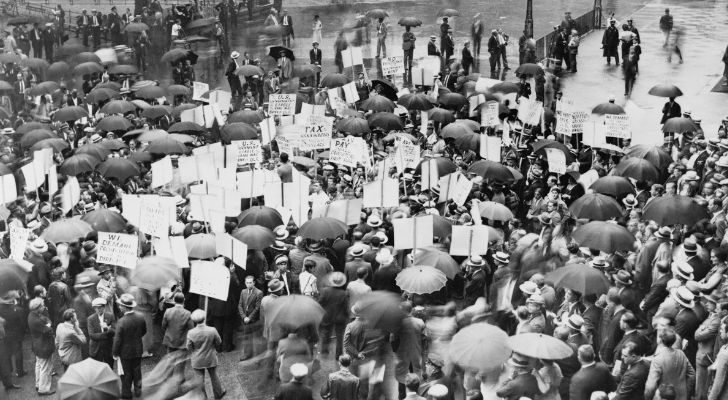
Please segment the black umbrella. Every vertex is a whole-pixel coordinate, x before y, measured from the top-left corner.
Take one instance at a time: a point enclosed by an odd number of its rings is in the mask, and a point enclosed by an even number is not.
[[[397,103],[403,106],[408,110],[413,111],[417,110],[422,111],[430,110],[434,107],[426,95],[418,93],[419,94],[406,94],[397,100]]]
[[[612,102],[607,102],[609,103],[604,103],[600,104],[593,108],[592,113],[594,114],[603,115],[608,114],[617,115],[626,114],[625,110],[620,106]]]
[[[402,17],[398,22],[399,25],[404,26],[416,27],[422,25],[422,21],[416,18],[412,17]]]
[[[398,101],[397,90],[391,82],[387,80],[381,79],[375,79],[370,82],[372,82],[372,86],[378,94],[383,96],[395,102]]]
[[[654,86],[649,90],[648,94],[659,97],[677,97],[683,95],[682,91],[676,86],[671,84],[659,84]]]
[[[291,61],[295,60],[295,56],[292,50],[286,47],[282,46],[271,46],[268,55],[272,57],[276,60],[278,60],[281,56],[281,52],[285,53],[286,57],[288,57]]]

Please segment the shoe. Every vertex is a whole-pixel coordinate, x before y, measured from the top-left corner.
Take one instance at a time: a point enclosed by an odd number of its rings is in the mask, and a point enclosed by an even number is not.
[[[151,353],[149,352],[145,352],[142,354],[142,358],[149,358],[155,356]]]
[[[142,392],[141,389],[137,389],[139,388],[133,390],[135,391],[133,392],[135,397],[140,397],[142,396]]]
[[[225,389],[220,396],[215,397],[215,399],[221,399],[225,396],[227,391]]]
[[[17,373],[17,377],[22,377],[28,374],[27,373],[26,371],[22,371]]]
[[[11,384],[10,386],[6,386],[5,389],[6,391],[10,390],[14,390],[21,389],[21,386],[20,386],[16,384]]]
[[[50,390],[52,391],[42,392],[41,392],[36,393],[40,396],[47,396],[55,394],[57,392],[54,390]]]

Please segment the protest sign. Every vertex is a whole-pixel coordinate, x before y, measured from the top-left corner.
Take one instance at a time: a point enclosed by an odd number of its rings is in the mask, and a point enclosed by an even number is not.
[[[392,220],[394,231],[394,248],[397,250],[403,249],[420,248],[433,245],[433,225],[434,223],[432,215],[425,216],[412,218],[401,218]]]
[[[270,94],[269,96],[268,111],[269,115],[294,115],[296,106],[296,94]]]
[[[276,125],[274,117],[270,116],[259,123],[261,130],[262,144],[265,145],[269,144],[276,136]]]
[[[584,111],[576,111],[572,113],[572,133],[575,134],[584,133],[584,124],[587,120],[589,118],[590,114]]]
[[[570,112],[556,110],[556,133],[559,134],[570,136],[573,134],[573,114]]]
[[[295,224],[300,227],[308,218],[309,208],[308,195],[309,197],[309,189],[311,185],[311,179],[297,172],[294,172],[293,177],[293,182],[285,183],[283,185],[282,206],[291,210],[290,214]]]
[[[433,86],[435,81],[434,75],[437,71],[437,70],[425,68],[412,68],[412,84],[418,86]]]
[[[313,208],[311,218],[322,217],[328,217],[336,219],[348,225],[354,225],[360,222],[361,220],[362,199],[353,199],[349,200],[340,200],[334,201],[322,206],[317,206]]]
[[[518,113],[518,117],[524,124],[533,125],[538,125],[540,122],[541,116],[543,112],[543,103],[539,101],[535,101],[529,100],[522,98],[519,106]]]
[[[346,68],[364,64],[363,60],[362,49],[361,47],[349,47],[346,49],[341,51],[341,57],[343,62],[343,66]]]
[[[191,262],[190,283],[190,292],[224,301],[227,301],[229,289],[230,275],[230,270],[223,265],[218,263],[200,260]]]
[[[153,236],[162,237],[168,236],[170,216],[169,209],[163,201],[160,201],[159,196],[142,196],[139,206],[138,222],[139,230],[145,233]]]
[[[380,59],[381,61],[382,75],[387,76],[401,74],[405,74],[404,61],[404,56],[392,56],[390,57],[384,57]]]
[[[44,163],[40,160],[33,159],[30,163],[20,167],[25,181],[25,191],[28,192],[34,191],[40,186],[44,184],[45,178],[45,174],[42,168]]]
[[[171,236],[167,238],[153,238],[152,243],[154,251],[157,256],[164,257],[174,260],[179,268],[190,268],[188,257],[188,254],[183,236]]]
[[[63,186],[61,194],[62,204],[62,210],[64,214],[71,210],[80,200],[80,186],[78,182],[76,177],[68,177],[65,185]]]
[[[436,159],[426,159],[420,164],[421,174],[421,186],[422,190],[431,190],[431,188],[437,186],[439,181],[439,174]]]
[[[209,92],[209,84],[203,82],[193,81],[193,86],[192,101],[202,101],[207,102],[209,99],[202,98],[202,95]]]
[[[421,110],[420,113],[420,118],[421,116],[420,123],[420,128],[419,126],[420,132],[424,135],[428,134],[427,133],[427,128],[429,120],[429,115],[426,110]]]
[[[14,174],[7,174],[0,177],[0,204],[5,204],[13,202],[17,199],[17,189]],[[72,178],[75,180],[75,177]]]
[[[238,153],[237,162],[238,166],[249,164],[254,164],[263,161],[263,155],[262,151],[261,142],[257,140],[240,140],[236,141],[232,141],[231,143],[238,146]]]
[[[211,105],[217,105],[222,114],[226,114],[230,111],[232,96],[231,92],[223,90],[217,89],[210,92],[209,96],[209,100]]]
[[[113,265],[131,269],[135,269],[137,262],[137,254],[139,241],[137,235],[131,235],[118,233],[98,232],[98,250],[96,258],[97,263]]]
[[[624,139],[631,139],[631,128],[629,118],[629,116],[625,114],[619,115],[607,114],[604,115],[605,121],[605,135],[608,137],[612,137]]]
[[[329,161],[338,164],[350,167],[356,166],[356,160],[361,157],[357,153],[360,149],[355,144],[354,137],[348,136],[349,137],[331,139],[330,144],[330,152]]]
[[[455,203],[459,206],[463,206],[465,202],[473,187],[473,182],[463,175],[457,182],[452,190],[453,196],[452,198],[454,203]]]
[[[363,207],[371,208],[374,207],[397,207],[399,204],[399,190],[398,181],[395,179],[384,177],[372,182],[368,183],[363,186]]]
[[[439,197],[437,201],[439,203],[445,202],[453,198],[455,194],[455,188],[458,180],[464,177],[460,172],[456,171],[440,178],[438,182],[439,188]]]
[[[239,267],[245,270],[247,266],[247,258],[248,246],[243,242],[226,233],[220,233],[215,235],[215,241],[217,253],[229,259]]]
[[[58,174],[57,167],[54,163],[48,171],[47,174],[48,189],[48,193],[54,193],[58,192]]]
[[[484,158],[496,162],[501,162],[501,139],[496,136],[490,136],[483,134],[480,138],[480,142],[479,155]]]
[[[350,82],[342,86],[342,90],[343,90],[346,103],[353,104],[360,100],[356,86],[354,82]]]
[[[420,154],[420,147],[414,144],[409,140],[406,139],[399,142],[396,148],[394,161],[398,173],[403,173],[406,168],[416,168],[421,159]]]
[[[173,176],[174,176],[172,163],[170,157],[166,156],[160,160],[151,164],[152,180],[151,187],[154,188],[165,185],[173,180]]]
[[[24,257],[28,241],[31,231],[32,230],[20,227],[13,224],[9,224],[10,246],[10,257],[14,260],[22,260]]]
[[[582,143],[586,145],[593,146],[602,144],[606,142],[606,132],[604,123],[591,120],[593,121],[586,121],[583,125],[583,130]]]
[[[500,121],[498,113],[499,109],[499,103],[494,101],[488,101],[481,109],[481,126],[494,127],[498,125]]]
[[[485,255],[488,251],[489,235],[487,226],[483,225],[475,225],[469,226],[457,225],[453,225],[452,233],[452,237],[450,249],[450,255],[459,256]]]
[[[333,126],[333,117],[324,117],[317,115],[309,115],[306,119],[303,132],[300,136],[300,149],[305,151],[321,149],[328,149],[330,145],[331,141]]]
[[[549,167],[549,172],[560,174],[566,174],[566,157],[563,151],[559,149],[549,148],[544,148],[547,156],[547,160]]]
[[[476,82],[475,85],[475,91],[478,92],[484,92],[489,91],[490,88],[494,85],[503,82],[499,80],[481,77],[479,77]]]

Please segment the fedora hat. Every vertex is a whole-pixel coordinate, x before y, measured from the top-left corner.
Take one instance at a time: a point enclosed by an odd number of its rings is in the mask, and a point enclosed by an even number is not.
[[[346,282],[347,281],[346,276],[343,272],[336,271],[329,274],[328,279],[331,287],[339,287],[343,286]]]
[[[268,288],[269,292],[274,293],[279,291],[283,289],[284,287],[284,283],[279,280],[274,278],[268,284]]]
[[[688,264],[684,262],[680,262],[673,265],[675,276],[683,279],[687,281],[692,280],[694,276],[693,271],[694,273],[693,267]]]
[[[127,308],[133,308],[137,306],[137,304],[135,300],[134,301],[134,296],[128,293],[125,293],[121,295],[117,301],[117,305]]]
[[[573,314],[567,319],[566,324],[566,326],[572,329],[577,330],[581,330],[582,327],[584,323],[584,319],[580,316],[577,314]]]
[[[543,297],[539,294],[533,294],[529,296],[529,297],[526,301],[526,303],[534,303],[538,304],[545,305],[545,301]]]
[[[284,225],[279,225],[273,229],[273,233],[275,234],[275,239],[279,241],[282,241],[289,237],[290,233],[288,231],[286,226]]]
[[[663,239],[669,239],[671,236],[672,232],[669,227],[663,226],[658,229],[654,234],[655,237]]]
[[[494,261],[499,262],[497,263],[508,264],[509,262],[509,256],[507,253],[498,251],[500,252],[495,253],[493,257]]]
[[[111,272],[113,269],[114,268],[110,265],[106,264],[102,264],[99,266],[98,275],[101,275],[105,273],[106,272]]]
[[[693,308],[695,304],[694,300],[695,296],[691,291],[684,286],[680,286],[675,292],[674,291],[672,296],[675,301],[679,304],[687,308]]]
[[[94,286],[94,283],[88,275],[83,275],[78,277],[74,285],[74,289],[80,289],[89,287]]]
[[[525,368],[529,367],[530,363],[530,359],[529,358],[518,353],[513,352],[515,353],[509,358],[508,362],[511,366],[519,368]]]
[[[314,242],[309,244],[308,246],[308,250],[312,252],[314,252],[318,251],[322,249],[322,245],[320,242],[316,241]]]
[[[614,276],[615,282],[628,286],[632,284],[632,276],[628,271],[624,270],[619,270]]]
[[[683,249],[686,254],[693,254],[697,253],[698,249],[698,248],[697,244],[695,240],[691,238],[689,238],[684,241],[683,245]]]
[[[525,294],[527,295],[540,294],[540,289],[539,289],[537,284],[531,281],[525,281],[519,286],[519,290]]]
[[[700,178],[695,170],[688,170],[684,176],[683,177],[684,180],[689,181],[696,181],[700,180]]]

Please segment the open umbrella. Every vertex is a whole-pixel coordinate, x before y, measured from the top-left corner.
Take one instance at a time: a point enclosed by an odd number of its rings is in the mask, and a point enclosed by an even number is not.
[[[517,93],[520,89],[518,84],[513,82],[499,82],[490,87],[489,90],[494,93],[498,92],[506,94],[511,93]]]
[[[241,122],[234,123],[225,124],[220,131],[221,140],[225,142],[230,142],[236,140],[254,140],[258,138],[258,134],[255,128],[247,123]]]
[[[321,72],[320,66],[312,64],[306,64],[302,65],[298,65],[294,66],[293,73],[293,77],[305,78],[312,77]]]
[[[125,131],[134,125],[126,118],[122,116],[116,115],[112,115],[102,118],[98,123],[96,127],[99,130],[110,132],[115,131]]]
[[[189,258],[202,259],[210,259],[216,257],[218,254],[216,248],[215,234],[199,233],[191,235],[185,239],[185,245]]]
[[[290,161],[294,164],[302,166],[306,168],[311,168],[316,166],[317,162],[313,159],[301,156],[293,156]]]
[[[613,218],[617,218],[621,217],[624,211],[615,198],[597,192],[586,194],[574,201],[569,207],[569,211],[577,218],[582,218],[592,220],[606,221]]]
[[[193,53],[189,50],[181,48],[172,48],[172,49],[163,54],[160,61],[164,63],[175,63],[186,59],[190,57]],[[195,59],[196,62],[196,56]]]
[[[377,94],[385,97],[394,102],[396,102],[398,99],[396,86],[391,82],[385,79],[372,79],[372,86],[375,90]]]
[[[430,109],[428,112],[429,119],[438,122],[443,123],[447,123],[454,122],[455,119],[452,111],[436,107],[437,108]]]
[[[245,243],[248,247],[248,249],[258,250],[262,250],[275,243],[275,236],[270,229],[259,225],[249,225],[236,229],[232,234],[233,237]]]
[[[56,111],[53,115],[52,119],[55,121],[59,121],[63,122],[74,121],[80,119],[84,117],[88,117],[88,113],[83,107],[79,106],[66,106]]]
[[[432,160],[434,160],[438,172],[438,176],[444,176],[451,173],[456,171],[457,167],[449,158],[443,157],[436,157],[427,159],[425,159],[420,162],[415,169],[416,173],[421,173],[421,165],[425,162]]]
[[[424,111],[432,109],[434,107],[427,96],[421,93],[411,94],[412,93],[401,96],[397,101],[397,103],[402,106],[411,111]]]
[[[528,332],[515,335],[507,338],[506,342],[508,346],[518,353],[530,357],[543,360],[560,360],[568,357],[572,355],[574,351],[567,343],[552,336],[539,333]]]
[[[343,86],[352,81],[349,77],[345,75],[337,73],[331,73],[324,76],[320,83],[321,86],[331,89]]]
[[[378,291],[373,291],[363,297],[356,303],[359,315],[375,328],[381,329],[391,332],[395,332],[399,330],[402,321],[406,316],[399,306],[402,301],[400,297],[391,292],[380,290]]]
[[[106,81],[108,82],[103,82],[96,85],[95,88],[101,88],[110,89],[115,91],[120,92],[122,86],[118,82],[112,81]]]
[[[7,20],[6,25],[14,26],[21,25],[27,25],[32,24],[37,21],[37,19],[33,17],[25,15],[19,15],[21,16],[16,16],[12,17]]]
[[[470,132],[465,135],[458,137],[455,141],[455,146],[462,150],[472,150],[477,152],[480,147],[481,137],[482,135],[472,132]]]
[[[563,143],[554,140],[548,139],[540,139],[533,143],[532,147],[534,153],[541,153],[545,155],[545,149],[550,148],[559,150],[563,152],[565,156],[567,165],[571,163],[575,160],[575,157]]]
[[[605,153],[611,155],[621,156],[624,155],[624,150],[616,145],[603,143],[602,144],[594,145],[591,146],[594,150]]]
[[[438,14],[439,17],[447,17],[460,16],[459,11],[458,11],[454,9],[446,8],[439,11]]]
[[[467,125],[459,123],[451,123],[446,126],[440,131],[440,136],[443,138],[451,138],[456,139],[465,135],[473,133],[473,132]]]
[[[643,220],[651,220],[656,222],[660,225],[668,225],[681,224],[690,226],[702,219],[710,218],[706,208],[697,203],[693,198],[679,195],[663,196],[654,198],[644,207]]]
[[[91,104],[96,104],[102,102],[107,101],[111,99],[120,97],[120,93],[111,89],[103,88],[98,88],[92,90],[88,93],[84,99],[85,102]]]
[[[57,138],[51,131],[44,129],[36,129],[26,133],[21,137],[20,142],[21,147],[25,148],[29,148],[41,140]]]
[[[572,237],[580,246],[592,249],[598,249],[607,253],[613,253],[620,250],[629,251],[634,249],[636,239],[626,228],[615,223],[599,221],[592,221],[578,228],[573,232]]]
[[[117,233],[125,230],[127,223],[125,218],[118,212],[105,208],[92,211],[82,216],[81,220],[87,223],[95,230],[101,232],[108,232]]]
[[[511,210],[503,204],[491,201],[487,201],[481,202],[478,206],[481,217],[491,220],[496,221],[508,221],[514,218],[514,216]]]
[[[596,106],[592,110],[592,114],[603,115],[607,114],[618,115],[626,114],[624,108],[612,102],[608,102],[606,103],[602,103]]]
[[[399,19],[398,24],[402,26],[404,26],[417,27],[422,25],[422,21],[416,18],[412,17],[403,17]]]
[[[519,65],[515,72],[517,76],[524,75],[535,75],[539,73],[543,70],[542,67],[536,64],[532,63],[525,63]]]
[[[182,122],[177,122],[170,126],[167,131],[170,133],[197,133],[197,134],[205,132],[205,128],[196,123],[189,121],[184,121]]]
[[[20,65],[28,68],[37,72],[41,72],[46,70],[49,68],[49,64],[46,60],[37,58],[25,58],[27,59],[22,59]]]
[[[237,218],[238,220],[238,227],[242,227],[250,225],[257,225],[266,227],[272,230],[278,226],[283,225],[282,217],[278,211],[273,208],[265,206],[255,206],[242,211]]]
[[[107,103],[101,108],[101,112],[105,114],[124,114],[136,111],[136,108],[133,103],[125,100],[112,100]]]
[[[103,72],[104,68],[100,64],[96,62],[85,62],[75,66],[73,70],[74,75],[88,75]]]
[[[4,64],[13,63],[18,63],[22,60],[21,59],[17,54],[13,53],[4,53],[0,54],[0,62]]]
[[[134,96],[138,98],[152,100],[167,96],[166,95],[166,91],[162,88],[158,86],[146,86],[139,89],[134,92]]]
[[[171,115],[172,111],[171,107],[166,105],[153,105],[143,110],[141,115],[144,117],[152,120]]]
[[[298,235],[304,238],[315,240],[332,239],[346,234],[347,230],[347,225],[337,219],[329,217],[317,217],[305,222],[298,230]]]
[[[77,218],[72,218],[70,219],[65,219],[53,222],[45,229],[41,235],[42,238],[47,241],[53,243],[69,243],[74,242],[81,238],[85,238],[93,229],[89,223]]]
[[[242,111],[237,111],[232,114],[228,117],[227,123],[242,122],[250,124],[257,124],[262,122],[263,118],[257,111],[249,110],[240,110]]]
[[[366,12],[366,17],[374,19],[383,18],[389,17],[389,15],[385,10],[377,8],[378,9],[373,9]]]
[[[26,286],[25,280],[15,269],[0,265],[0,296],[3,296],[10,291],[17,290],[24,290]],[[6,262],[6,260],[2,260],[1,262]]]
[[[648,94],[659,97],[678,97],[683,95],[683,92],[676,86],[672,84],[659,84],[652,87],[648,92]]]
[[[76,176],[82,173],[90,172],[94,170],[96,165],[97,165],[102,161],[97,158],[89,154],[78,154],[65,159],[59,169],[60,172],[68,176]]]
[[[15,131],[16,134],[24,134],[37,129],[41,129],[50,131],[51,129],[50,124],[34,121],[29,121],[31,122],[26,122],[17,127]]]
[[[49,139],[44,139],[37,142],[30,147],[31,151],[35,151],[46,148],[50,148],[54,150],[54,152],[60,152],[65,149],[69,147],[69,144],[64,139],[58,138],[47,138]]]
[[[438,96],[438,103],[445,108],[458,110],[464,106],[467,102],[467,99],[462,94],[458,93],[446,93]]]
[[[379,128],[385,131],[400,130],[404,127],[400,118],[400,117],[392,113],[384,112],[380,112],[369,115],[368,120],[369,126],[373,128]]]
[[[464,369],[485,372],[501,368],[503,363],[507,361],[511,354],[511,348],[507,343],[508,335],[499,328],[493,325],[485,323],[476,323],[468,326],[457,332],[452,338],[447,352],[450,360],[457,365]]]
[[[153,154],[186,154],[189,150],[186,145],[178,141],[168,137],[155,140],[146,148],[146,151]]]
[[[6,81],[2,80],[1,82],[0,80],[0,91],[13,91],[14,89],[13,85],[9,83]]]
[[[651,162],[654,166],[660,170],[666,169],[669,164],[672,163],[672,157],[662,148],[658,146],[640,144],[631,146],[626,150],[625,154],[630,157],[641,158]]]
[[[194,20],[187,24],[185,28],[187,30],[197,29],[201,28],[208,27],[215,25],[216,21],[216,18],[212,17],[207,17],[209,18],[202,18]]]
[[[71,62],[77,64],[82,64],[87,62],[100,64],[101,60],[99,56],[93,52],[84,51],[82,52],[73,54],[71,57]]]
[[[369,111],[378,112],[391,112],[395,109],[395,104],[391,100],[384,96],[375,94],[371,96],[367,99],[362,102],[359,106],[360,109]]]
[[[265,312],[265,318],[266,322],[273,326],[283,327],[295,330],[296,329],[308,325],[318,326],[322,319],[325,313],[324,309],[310,296],[299,295],[282,296],[275,299],[271,302],[270,307]]]
[[[70,70],[70,66],[66,62],[62,61],[57,61],[59,62],[55,62],[49,66],[46,72],[48,79],[59,79],[67,75]]]
[[[636,192],[634,187],[627,178],[620,176],[610,175],[608,176],[602,177],[593,182],[589,188],[593,191],[599,193],[609,195],[617,199],[621,199],[628,194]]]
[[[675,117],[669,119],[663,124],[662,129],[663,132],[676,133],[696,132],[698,128],[692,119],[684,117]]]
[[[485,179],[490,179],[498,182],[505,183],[514,182],[516,180],[512,172],[505,165],[489,160],[479,160],[470,165],[470,166],[466,172],[475,174]]]
[[[152,129],[150,130],[141,130],[141,132],[136,133],[133,135],[131,135],[132,131],[126,133],[123,137],[132,137],[136,136],[140,142],[151,142],[168,137],[168,133],[166,131],[159,129]]]
[[[445,274],[448,279],[453,279],[460,271],[460,266],[448,253],[433,247],[427,247],[423,248],[418,248],[414,258],[413,265],[433,267]]]
[[[188,96],[192,93],[191,92],[190,88],[186,87],[187,86],[176,84],[174,84],[167,87],[167,93],[172,96]]]
[[[130,146],[124,142],[124,141],[120,139],[116,139],[110,140],[106,139],[99,143],[100,146],[110,151],[117,151],[122,149],[126,149]]]
[[[268,55],[272,57],[276,60],[277,60],[281,57],[281,53],[284,53],[286,57],[293,61],[295,60],[295,56],[293,52],[290,48],[282,46],[271,46],[269,49]]]
[[[164,257],[154,256],[149,256],[142,259],[137,263],[136,267],[132,272],[131,280],[132,284],[147,290],[154,291],[164,287],[168,286],[171,281],[178,281],[180,278],[180,270],[176,262],[172,259]]]
[[[137,163],[148,162],[152,161],[154,157],[153,156],[152,154],[144,151],[134,151],[129,155],[128,159]]]
[[[406,268],[396,275],[395,281],[398,287],[407,292],[417,294],[426,294],[438,291],[445,286],[447,279],[446,274],[432,266],[413,265],[413,266]]]
[[[402,132],[392,132],[383,137],[381,141],[386,142],[394,141],[398,138],[406,139],[407,140],[413,143],[417,142],[416,141],[416,138],[412,135],[408,133]]]
[[[602,271],[585,264],[571,264],[557,269],[545,275],[545,279],[549,282],[553,283],[556,288],[566,288],[584,294],[594,294],[598,295],[606,293],[610,287],[610,282]]]
[[[121,158],[109,158],[97,166],[96,168],[104,177],[111,178],[115,178],[119,180],[119,182],[124,182],[129,178],[133,176],[137,176],[140,174],[140,170],[134,162]]]
[[[114,400],[120,398],[120,377],[111,369],[107,363],[88,358],[80,362],[70,365],[58,382],[59,399],[66,400]]]
[[[84,145],[75,150],[74,154],[88,154],[93,156],[99,159],[99,160],[103,160],[107,158],[111,153],[111,151],[99,143],[90,143],[85,145]]]
[[[336,124],[336,129],[343,132],[356,136],[361,136],[366,133],[370,132],[369,124],[368,121],[362,118],[358,118],[347,118],[339,120]]]
[[[247,64],[249,65],[243,65],[239,67],[235,70],[235,74],[247,77],[255,76],[255,75],[259,76],[263,76],[264,74],[263,70],[258,66]]]
[[[480,124],[477,122],[473,120],[467,119],[457,119],[453,122],[459,124],[464,125],[469,128],[472,132],[476,132],[476,133],[480,131]]]
[[[659,172],[653,164],[645,159],[637,158],[623,158],[612,171],[614,175],[632,178],[638,181],[650,181],[654,182],[658,180],[660,176]]]
[[[149,26],[147,24],[140,22],[131,22],[125,26],[123,30],[126,32],[135,33],[141,33],[141,32],[149,30]]]

